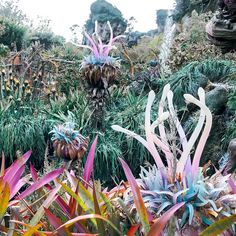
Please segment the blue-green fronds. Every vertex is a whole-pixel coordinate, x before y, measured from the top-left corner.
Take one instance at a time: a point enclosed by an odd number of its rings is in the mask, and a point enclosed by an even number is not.
[[[80,134],[81,133],[73,128],[75,128],[75,124],[71,122],[66,122],[65,124],[61,125],[55,126],[52,131],[48,132],[53,135],[52,136],[51,140],[53,141],[57,140],[59,141],[63,141],[68,144],[73,142],[74,140],[77,141],[78,145],[79,145],[86,139]]]

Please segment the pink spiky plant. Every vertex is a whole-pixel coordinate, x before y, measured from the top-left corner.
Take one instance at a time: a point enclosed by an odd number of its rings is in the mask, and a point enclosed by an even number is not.
[[[103,109],[105,105],[105,101],[109,94],[108,89],[116,78],[119,71],[120,65],[120,60],[110,55],[111,50],[116,48],[114,44],[118,40],[125,37],[124,35],[113,37],[113,30],[109,21],[107,22],[110,32],[110,38],[108,43],[106,44],[103,43],[101,38],[98,33],[98,24],[99,23],[95,22],[95,31],[92,36],[89,36],[88,33],[84,32],[86,38],[90,45],[76,45],[90,50],[90,54],[84,57],[84,59],[81,64],[81,69],[84,83],[87,89],[92,102],[93,107],[95,111],[95,117],[98,122],[102,120],[101,116],[103,115]]]

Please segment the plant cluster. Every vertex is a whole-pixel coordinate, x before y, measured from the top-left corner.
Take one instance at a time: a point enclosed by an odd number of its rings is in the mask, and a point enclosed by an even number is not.
[[[36,235],[117,235],[133,235],[138,234],[148,236],[166,234],[171,230],[178,231],[180,235],[191,234],[205,228],[208,223],[212,225],[202,235],[212,235],[216,232],[221,233],[224,229],[231,233],[234,229],[229,227],[235,220],[234,210],[236,200],[235,195],[236,187],[232,177],[222,175],[220,171],[210,177],[205,176],[206,167],[200,168],[199,164],[204,146],[210,131],[213,117],[205,104],[205,94],[202,88],[198,89],[199,100],[188,94],[184,95],[186,100],[200,107],[200,115],[198,123],[191,137],[187,140],[185,133],[179,121],[173,105],[173,94],[166,84],[158,108],[158,117],[152,115],[151,110],[155,97],[154,91],[149,92],[145,115],[145,126],[146,140],[133,132],[114,124],[112,128],[136,139],[149,151],[156,164],[148,169],[142,167],[140,177],[136,180],[125,161],[120,159],[121,164],[129,183],[122,183],[111,190],[103,187],[93,179],[95,155],[98,137],[95,138],[91,146],[83,169],[79,170],[82,174],[77,178],[73,171],[69,172],[63,167],[51,171],[40,177],[34,167],[30,165],[29,174],[24,175],[27,160],[31,157],[31,150],[20,157],[5,170],[5,158],[3,154],[0,172],[0,195],[2,203],[0,211],[0,232],[7,234],[23,235],[27,234]],[[70,144],[76,141],[82,143],[84,139],[81,135],[71,124],[67,123],[63,126],[57,127],[53,130],[53,139]],[[191,159],[194,143],[199,140],[196,150]],[[162,152],[163,158],[161,158],[158,149]],[[166,160],[166,166],[163,161],[164,156]],[[221,221],[212,224],[217,219]],[[159,135],[154,131],[159,130]],[[229,218],[221,218],[225,215]]]
[[[163,38],[161,34],[160,35],[153,37],[147,36],[143,36],[139,41],[137,45],[132,47],[127,50],[127,53],[130,58],[130,59],[135,65],[140,64],[149,63],[151,60],[159,58],[158,57],[159,53],[159,49],[163,40],[162,41]]]
[[[197,125],[189,139],[187,138],[174,109],[173,100],[173,94],[170,89],[170,85],[165,85],[163,92],[158,108],[158,116],[154,122],[151,122],[151,110],[155,97],[153,90],[149,94],[145,115],[145,127],[146,139],[135,133],[129,130],[116,125],[111,128],[136,139],[146,147],[154,159],[155,165],[146,169],[142,167],[141,170],[140,179],[135,180],[129,168],[125,162],[121,160],[124,169],[130,186],[124,193],[124,201],[131,211],[135,209],[139,216],[145,231],[149,227],[148,222],[147,211],[142,212],[142,217],[140,214],[142,204],[144,204],[148,211],[159,218],[164,212],[168,212],[172,209],[172,215],[175,215],[174,225],[178,228],[179,235],[191,235],[202,230],[207,225],[212,224],[215,220],[220,219],[225,216],[231,216],[235,211],[235,206],[234,185],[228,175],[224,177],[220,170],[210,177],[204,176],[204,168],[199,167],[200,161],[212,124],[212,116],[210,110],[205,104],[205,91],[200,87],[198,91],[199,100],[188,94],[184,95],[186,102],[194,104],[200,108],[200,115]],[[191,151],[198,140],[194,154]],[[142,197],[143,201],[138,197],[139,193]],[[168,230],[162,234],[168,235]],[[164,156],[167,167],[163,161]],[[173,227],[170,222],[169,228]],[[140,187],[140,192],[136,189]],[[160,131],[157,134],[156,130]]]
[[[176,103],[181,107],[184,104],[181,98],[185,93],[189,93],[193,95],[193,96],[197,96],[197,91],[199,87],[207,88],[208,85],[212,83],[222,83],[226,82],[232,85],[234,80],[235,76],[236,69],[233,61],[229,60],[225,60],[207,59],[209,60],[198,61],[194,61],[185,66],[180,70],[169,77],[165,82],[170,84],[174,94]]]

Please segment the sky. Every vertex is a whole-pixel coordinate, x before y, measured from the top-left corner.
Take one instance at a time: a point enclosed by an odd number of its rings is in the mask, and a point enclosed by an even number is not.
[[[38,16],[45,18],[51,19],[51,27],[54,33],[64,36],[68,40],[72,38],[72,34],[69,28],[73,25],[76,24],[82,27],[87,19],[89,18],[90,10],[90,5],[96,0],[19,0],[19,6],[28,17],[36,22]],[[143,32],[156,28],[156,24],[155,22],[157,9],[168,9],[173,8],[174,0],[106,0],[118,8],[122,13],[125,19],[129,19],[133,15],[137,21],[135,25],[135,30]]]

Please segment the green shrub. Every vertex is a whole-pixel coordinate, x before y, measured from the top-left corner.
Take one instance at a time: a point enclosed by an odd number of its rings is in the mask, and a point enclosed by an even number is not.
[[[232,93],[231,91],[230,95],[229,93],[227,106],[228,112],[228,119],[226,124],[227,128],[222,141],[225,148],[225,149],[227,148],[230,141],[236,137],[236,91],[234,86]]]
[[[26,31],[26,28],[23,26],[8,20],[8,19],[5,18],[1,19],[0,17],[0,25],[2,25],[4,29],[0,36],[0,43],[9,47],[10,49],[12,46],[12,44],[15,44],[17,48],[17,50],[21,50],[22,47],[24,43]]]
[[[12,162],[16,156],[16,152],[23,153],[31,149],[34,153],[32,157],[32,162],[36,167],[41,168],[43,163],[46,146],[47,141],[49,137],[48,133],[53,125],[54,121],[48,120],[46,116],[39,111],[42,109],[42,104],[38,103],[37,105],[28,104],[24,104],[24,106],[20,106],[19,104],[13,105],[9,107],[2,112],[0,118],[0,151],[4,152],[7,159],[8,164]]]
[[[0,44],[0,57],[5,57],[9,51],[9,48],[3,44]]]
[[[41,43],[40,44],[44,46],[45,49],[49,49],[54,45],[63,45],[65,42],[65,38],[61,36],[56,35],[52,32],[40,32],[40,31],[32,34],[30,41],[33,42],[37,41]]]
[[[232,61],[226,60],[214,60],[209,59],[204,61],[198,62],[199,61],[192,62],[187,65],[180,70],[169,77],[164,83],[170,83],[172,89],[176,100],[176,104],[183,105],[182,97],[184,93],[189,93],[196,97],[199,86],[205,88],[209,82],[216,83],[223,82],[229,80],[233,81],[236,76],[236,68]]]

